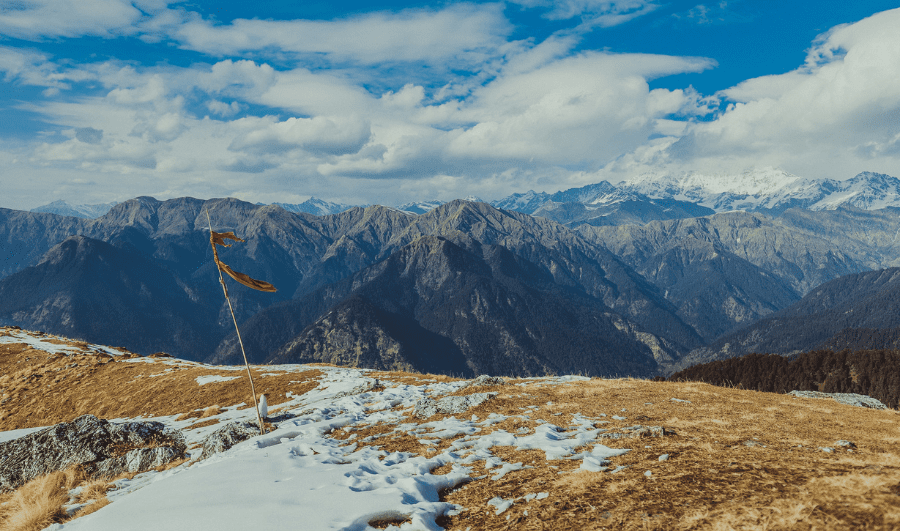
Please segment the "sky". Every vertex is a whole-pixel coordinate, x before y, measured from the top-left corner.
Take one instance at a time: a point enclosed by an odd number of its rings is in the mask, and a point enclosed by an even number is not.
[[[247,201],[299,203],[312,196],[339,203],[399,205],[408,201],[476,196],[488,200],[531,189],[550,192],[607,180],[614,183],[648,174],[660,176],[697,172],[733,178],[750,169],[779,168],[801,177],[847,179],[865,170],[900,176],[900,15],[896,0],[855,2],[828,0],[787,2],[622,0],[509,0],[502,2],[328,1],[0,0],[0,208],[30,209],[60,198],[75,204],[95,204],[137,197],[236,197]]]

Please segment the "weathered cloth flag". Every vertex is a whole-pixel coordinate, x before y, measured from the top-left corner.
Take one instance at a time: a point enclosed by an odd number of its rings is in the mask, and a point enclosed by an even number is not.
[[[210,230],[210,239],[214,254],[214,259],[219,269],[227,274],[239,283],[256,290],[267,292],[274,292],[278,290],[270,283],[252,278],[245,274],[233,270],[226,264],[220,261],[217,251],[216,245],[221,245],[230,248],[230,244],[225,243],[225,238],[241,242],[246,241],[239,238],[232,232],[218,233]]]

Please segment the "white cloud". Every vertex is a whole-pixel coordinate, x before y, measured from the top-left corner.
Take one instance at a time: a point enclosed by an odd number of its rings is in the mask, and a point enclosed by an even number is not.
[[[155,1],[105,0],[20,0],[0,5],[0,35],[28,40],[40,40],[46,38],[92,36],[110,38],[125,35],[133,35],[139,32],[138,23],[148,18],[150,13],[158,13],[165,9],[167,2]]]
[[[370,124],[357,116],[342,116],[328,117],[318,116],[311,118],[290,118],[284,122],[272,123],[265,127],[251,132],[235,140],[229,147],[234,151],[249,151],[263,153],[278,153],[298,148],[314,154],[331,154],[335,155],[358,152],[371,136]]]
[[[4,72],[4,80],[31,86],[46,87],[57,90],[70,88],[72,82],[84,81],[93,77],[90,73],[75,69],[64,69],[49,61],[49,56],[40,52],[0,46],[0,72]],[[54,96],[55,92],[51,92],[46,94]]]
[[[215,115],[223,117],[230,117],[235,115],[241,111],[242,107],[237,101],[233,101],[229,104],[215,99],[207,102],[206,105],[208,110]]]
[[[808,51],[804,66],[785,74],[750,79],[720,93],[719,97],[731,104],[711,121],[690,123],[682,134],[672,130],[666,132],[675,136],[659,140],[623,156],[603,170],[614,180],[637,173],[658,171],[662,168],[679,171],[690,170],[737,173],[756,167],[781,167],[795,174],[811,177],[846,178],[866,169],[900,175],[900,60],[900,8],[876,14],[857,23],[838,26],[818,38]]]
[[[307,20],[256,20],[238,19],[224,25],[216,25],[209,21],[195,17],[171,30],[171,36],[185,48],[215,55],[237,55],[249,52],[269,52],[277,54],[320,54],[332,60],[369,64],[411,61],[445,61],[474,63],[484,59],[485,55],[505,43],[505,37],[513,29],[503,16],[501,4],[463,4],[453,4],[441,10],[408,10],[397,13],[382,12],[329,21]]]
[[[576,17],[582,17],[591,25],[606,27],[618,25],[655,10],[658,6],[655,2],[646,0],[509,0],[526,8],[543,8],[547,10],[542,16],[550,20],[566,20]]]
[[[536,159],[553,164],[575,164],[585,161],[602,163],[643,143],[653,131],[657,119],[695,105],[691,95],[683,91],[649,90],[647,78],[679,72],[700,71],[712,65],[709,60],[633,54],[588,53],[555,61],[531,71],[503,77],[475,92],[474,102],[462,113],[478,123],[455,138],[448,148],[457,156],[465,156],[532,160]]]

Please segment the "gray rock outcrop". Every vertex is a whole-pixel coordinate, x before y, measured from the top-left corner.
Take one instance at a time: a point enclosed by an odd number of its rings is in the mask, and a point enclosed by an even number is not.
[[[260,431],[257,425],[247,422],[232,422],[225,425],[213,432],[204,439],[201,444],[203,449],[202,458],[207,458],[217,453],[226,451],[235,445],[254,436],[259,435]]]
[[[868,396],[854,393],[826,393],[815,391],[801,391],[793,390],[789,394],[797,397],[816,398],[831,398],[840,403],[858,407],[862,407],[874,409],[887,409],[887,406],[878,400]]]
[[[670,436],[677,434],[673,430],[660,426],[650,426],[636,425],[634,426],[621,428],[625,433],[602,433],[597,436],[598,439],[613,439],[636,438],[652,438]]]
[[[157,422],[142,422],[112,423],[91,415],[84,415],[68,423],[61,423],[14,440],[0,443],[0,492],[6,492],[16,489],[36,477],[78,465],[91,477],[109,477],[126,472],[142,472],[171,462],[185,455],[186,446],[181,432],[166,428],[164,424]]]
[[[414,416],[421,418],[427,418],[436,414],[460,414],[475,406],[479,405],[497,395],[494,391],[490,393],[474,393],[469,395],[444,397],[438,400],[430,398],[424,398],[417,403],[413,412]]]

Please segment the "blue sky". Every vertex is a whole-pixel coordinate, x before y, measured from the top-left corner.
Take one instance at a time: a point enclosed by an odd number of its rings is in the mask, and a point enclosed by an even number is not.
[[[846,179],[863,170],[900,175],[900,12],[895,2],[798,2],[604,0],[512,0],[505,2],[173,2],[166,0],[0,0],[0,172],[4,186],[0,207],[27,209],[61,198],[77,204],[119,201],[140,195],[212,197],[231,196],[257,202],[299,202],[311,196],[344,203],[397,205],[411,200],[473,196],[491,199],[530,189],[552,191],[606,180],[616,182],[641,176],[696,172],[734,178],[746,170],[773,167],[805,177]]]

